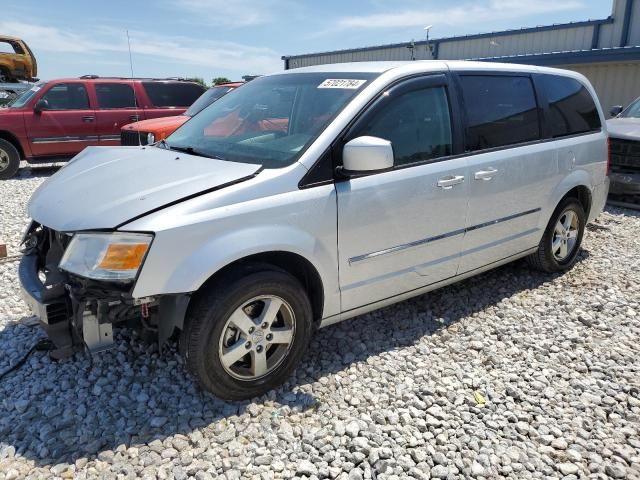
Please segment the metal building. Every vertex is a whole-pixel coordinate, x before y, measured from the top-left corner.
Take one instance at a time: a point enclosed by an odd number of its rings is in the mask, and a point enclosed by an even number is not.
[[[361,61],[443,59],[467,59],[552,66],[576,70],[588,77],[595,88],[605,111],[612,105],[620,104],[625,105],[640,95],[640,0],[613,0],[612,14],[604,19],[592,20],[471,35],[324,52],[282,57],[286,69],[322,64]]]

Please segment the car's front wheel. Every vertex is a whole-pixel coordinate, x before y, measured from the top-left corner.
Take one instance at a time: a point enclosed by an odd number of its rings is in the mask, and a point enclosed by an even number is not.
[[[307,294],[297,279],[284,271],[267,267],[254,267],[227,275],[206,285],[193,298],[180,339],[180,347],[188,369],[205,389],[222,398],[233,400],[247,399],[263,394],[284,382],[299,362],[308,344],[312,331],[312,310]]]
[[[18,172],[20,163],[20,156],[18,151],[13,144],[3,139],[0,139],[0,180],[3,180],[11,178]]]

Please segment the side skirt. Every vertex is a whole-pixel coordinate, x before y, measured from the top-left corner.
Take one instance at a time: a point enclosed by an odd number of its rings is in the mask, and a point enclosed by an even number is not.
[[[538,247],[536,246],[524,251],[497,261],[482,267],[446,279],[432,284],[369,304],[325,318],[321,322],[319,328],[323,328],[340,322],[384,307],[434,290],[463,280],[493,269],[529,255],[535,252]]]

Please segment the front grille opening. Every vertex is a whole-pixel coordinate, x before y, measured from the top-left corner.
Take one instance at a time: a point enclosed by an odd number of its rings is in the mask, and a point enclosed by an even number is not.
[[[147,145],[147,133],[130,130],[121,130],[121,145],[126,146],[130,146]]]
[[[640,171],[640,142],[629,140],[610,138],[611,152],[611,164],[615,171],[630,173]]]

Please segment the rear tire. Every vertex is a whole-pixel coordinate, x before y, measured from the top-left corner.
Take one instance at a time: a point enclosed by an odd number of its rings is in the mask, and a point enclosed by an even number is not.
[[[580,249],[586,222],[586,215],[581,203],[577,199],[569,197],[562,200],[554,212],[545,230],[537,251],[526,258],[529,265],[537,269],[548,273],[565,271],[573,267]]]
[[[14,145],[4,139],[0,139],[0,180],[3,180],[11,178],[18,172],[20,164],[20,156],[18,151]]]
[[[221,398],[231,400],[243,400],[261,395],[283,383],[289,376],[301,359],[309,343],[313,327],[311,305],[305,290],[296,278],[284,271],[266,266],[254,267],[245,267],[205,285],[194,297],[188,312],[184,329],[180,337],[180,349],[188,369],[196,378],[201,386]]]

